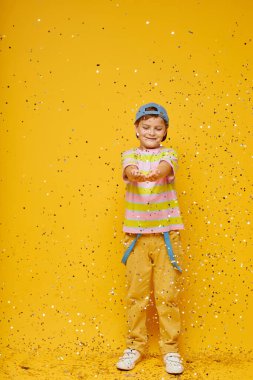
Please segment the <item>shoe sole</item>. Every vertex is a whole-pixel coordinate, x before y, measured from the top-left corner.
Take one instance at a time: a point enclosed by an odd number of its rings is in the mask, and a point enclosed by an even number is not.
[[[184,368],[183,370],[179,372],[179,371],[175,372],[171,372],[165,371],[169,374],[176,374],[174,375],[178,374],[182,374],[184,372]]]

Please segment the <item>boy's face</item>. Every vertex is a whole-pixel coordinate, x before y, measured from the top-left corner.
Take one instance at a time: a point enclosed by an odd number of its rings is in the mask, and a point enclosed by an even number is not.
[[[136,133],[139,133],[140,147],[146,149],[154,149],[159,147],[162,140],[166,133],[166,126],[164,120],[160,117],[152,117],[146,120],[141,120],[136,128]]]

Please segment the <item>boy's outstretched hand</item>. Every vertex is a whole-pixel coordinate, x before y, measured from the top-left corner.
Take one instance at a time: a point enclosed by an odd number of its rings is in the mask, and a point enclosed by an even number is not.
[[[146,176],[142,173],[141,173],[137,167],[130,167],[126,168],[126,173],[127,177],[130,181],[137,182],[145,182],[146,180]]]
[[[159,164],[156,169],[150,171],[145,177],[146,177],[146,181],[150,181],[150,182],[159,180],[160,179],[171,174],[173,170],[172,169],[171,165],[165,161],[162,160]]]
[[[156,181],[163,177],[163,176],[160,170],[158,169],[156,169],[149,172],[149,173],[145,175],[145,181],[148,181],[153,182],[151,181]]]
[[[157,168],[153,170],[152,170],[146,174],[144,174],[139,170],[137,166],[133,165],[128,166],[125,170],[125,173],[127,177],[130,181],[137,182],[153,182],[158,180],[168,175],[172,172],[172,168],[171,167],[167,162],[163,161],[161,161]]]
[[[137,182],[151,182],[159,180],[163,176],[161,171],[158,169],[153,170],[148,173],[149,174],[144,174],[140,171],[137,169],[131,169],[133,170],[129,170],[127,176],[130,181]]]

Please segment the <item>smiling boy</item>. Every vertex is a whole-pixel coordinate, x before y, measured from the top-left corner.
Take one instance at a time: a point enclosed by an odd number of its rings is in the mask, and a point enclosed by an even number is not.
[[[150,103],[140,107],[136,115],[135,122],[135,129],[136,135],[139,140],[139,147],[122,153],[123,177],[126,184],[126,208],[123,229],[125,236],[124,244],[128,247],[121,261],[126,264],[127,286],[127,317],[128,323],[127,348],[117,364],[117,368],[121,370],[132,370],[141,359],[146,347],[147,342],[146,319],[146,309],[149,302],[151,280],[153,280],[155,301],[159,318],[160,334],[160,347],[167,372],[173,374],[183,373],[182,359],[178,351],[178,340],[180,332],[180,314],[177,302],[178,291],[177,280],[182,271],[177,262],[183,253],[179,229],[184,229],[179,207],[174,182],[178,158],[174,149],[161,146],[161,142],[166,139],[169,120],[166,110],[160,105],[156,103]]]

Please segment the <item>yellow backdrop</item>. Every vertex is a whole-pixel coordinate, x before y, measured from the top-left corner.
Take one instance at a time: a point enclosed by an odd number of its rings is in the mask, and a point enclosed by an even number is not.
[[[179,168],[176,183],[180,206],[186,228],[182,233],[185,256],[181,264],[183,269],[180,302],[182,319],[181,352],[189,358],[200,353],[211,355],[250,355],[253,337],[252,314],[252,183],[252,33],[253,7],[251,1],[152,1],[137,0],[13,1],[1,2],[1,185],[1,353],[6,348],[28,350],[57,348],[80,355],[91,352],[120,352],[125,346],[126,321],[125,316],[125,268],[120,262],[122,254],[121,238],[124,209],[124,185],[121,175],[120,153],[137,145],[133,125],[134,115],[141,104],[152,101],[160,103],[168,109],[170,125],[165,146],[175,148],[179,155]],[[150,353],[158,353],[155,309],[151,306],[149,311]]]

